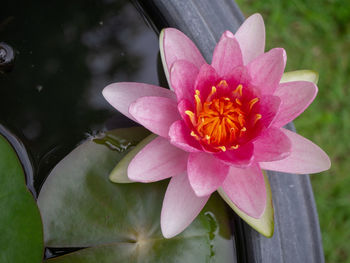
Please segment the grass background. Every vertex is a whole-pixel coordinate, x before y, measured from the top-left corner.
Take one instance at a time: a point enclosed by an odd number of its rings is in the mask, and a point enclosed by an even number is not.
[[[332,161],[332,167],[329,171],[311,176],[313,188],[318,210],[323,240],[326,262],[350,262],[350,178],[348,174],[350,170],[350,160],[348,156],[350,148],[350,0],[290,0],[286,1],[270,0],[236,0],[239,6],[246,17],[257,12],[263,15],[266,27],[267,50],[276,47],[282,47],[286,49],[288,58],[286,71],[301,69],[312,69],[319,72],[319,93],[312,105],[294,122],[299,133],[315,142],[327,152]]]

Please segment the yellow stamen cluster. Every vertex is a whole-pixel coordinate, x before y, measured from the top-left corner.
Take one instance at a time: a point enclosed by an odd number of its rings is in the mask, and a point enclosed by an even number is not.
[[[237,139],[243,136],[247,131],[247,116],[259,100],[258,98],[251,99],[246,106],[245,108],[241,99],[243,92],[243,87],[240,83],[232,93],[232,96],[222,97],[217,97],[217,87],[227,86],[226,80],[222,80],[217,86],[213,86],[210,93],[204,102],[201,101],[199,89],[195,91],[195,112],[187,110],[185,113],[188,115],[192,124],[195,129],[191,133],[192,136],[208,145],[212,146],[216,149],[224,152],[229,149],[237,149],[239,146]],[[255,114],[253,126],[262,118],[262,114]]]

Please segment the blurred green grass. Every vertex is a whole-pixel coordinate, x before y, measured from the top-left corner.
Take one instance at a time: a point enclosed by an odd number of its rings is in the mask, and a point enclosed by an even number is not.
[[[323,240],[326,262],[350,262],[350,175],[350,160],[348,156],[350,152],[350,0],[290,0],[286,1],[270,0],[236,0],[239,6],[246,17],[257,12],[263,15],[267,33],[267,49],[275,47],[282,47],[286,49],[288,58],[286,71],[301,69],[312,69],[319,72],[319,93],[312,105],[294,122],[299,133],[315,142],[327,152],[332,161],[332,167],[329,171],[311,176],[313,188],[318,210]]]

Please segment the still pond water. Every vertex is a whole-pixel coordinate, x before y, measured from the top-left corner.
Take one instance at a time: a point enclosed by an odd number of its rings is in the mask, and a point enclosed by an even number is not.
[[[103,130],[136,125],[108,105],[100,93],[104,87],[112,82],[125,81],[143,82],[158,85],[157,62],[159,49],[157,36],[145,22],[130,1],[116,0],[107,0],[71,1],[68,6],[66,1],[7,1],[1,4],[0,21],[0,39],[4,48],[9,46],[14,50],[15,62],[5,68],[3,60],[0,76],[0,124],[5,127],[22,142],[28,152],[34,172],[34,185],[37,192],[51,169],[80,142],[89,136]]]

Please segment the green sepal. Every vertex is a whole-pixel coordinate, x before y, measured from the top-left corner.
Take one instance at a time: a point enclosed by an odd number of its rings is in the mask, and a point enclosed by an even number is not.
[[[232,209],[238,215],[248,224],[254,229],[261,234],[269,238],[273,236],[274,230],[274,211],[272,199],[272,194],[271,189],[268,178],[265,171],[263,171],[264,178],[266,189],[266,207],[264,212],[261,218],[257,219],[249,216],[237,207],[229,198],[222,188],[218,188],[218,192],[221,196]]]
[[[154,139],[158,136],[154,134],[151,134],[144,139],[139,143],[124,156],[124,157],[116,166],[112,171],[109,176],[109,178],[112,182],[117,183],[135,183],[129,179],[127,175],[127,171],[129,164],[131,161],[137,154],[143,148]]]
[[[284,73],[280,82],[281,83],[289,82],[294,81],[307,81],[312,82],[315,84],[317,84],[319,78],[319,74],[315,71],[311,70],[296,70],[298,71],[294,71],[286,72]]]

